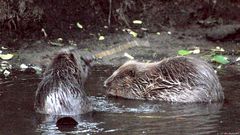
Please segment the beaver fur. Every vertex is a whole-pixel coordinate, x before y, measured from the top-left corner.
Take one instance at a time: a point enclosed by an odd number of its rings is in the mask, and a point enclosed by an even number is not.
[[[84,90],[84,84],[88,75],[89,69],[89,63],[81,57],[77,56],[75,52],[68,50],[63,50],[58,54],[54,57],[51,63],[47,68],[43,75],[43,79],[40,83],[36,92],[35,105],[36,111],[42,113],[46,114],[65,115],[70,115],[81,114],[86,113],[92,110],[90,102]]]
[[[135,61],[131,61],[127,62],[118,68],[109,78],[105,80],[104,85],[107,89],[107,94],[111,95],[130,99],[153,100],[157,100],[171,102],[208,102],[223,101],[224,95],[221,85],[218,78],[213,69],[208,63],[200,59],[188,57],[179,56],[166,59],[159,62],[149,63],[143,63]]]

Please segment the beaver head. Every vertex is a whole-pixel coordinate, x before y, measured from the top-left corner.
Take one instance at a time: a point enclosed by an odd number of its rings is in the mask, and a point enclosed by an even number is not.
[[[150,69],[154,67],[157,63],[142,63],[135,61],[128,61],[117,69],[106,81],[105,79],[104,85],[107,89],[107,94],[114,96],[125,97],[125,98],[134,99],[144,99],[141,94],[141,89],[140,91],[141,84],[140,86],[137,82],[137,80],[141,79],[142,74],[144,74]]]
[[[84,83],[89,73],[89,70],[91,66],[92,59],[89,57],[83,56],[79,56],[73,52],[71,52],[68,50],[64,50],[57,54],[54,58],[51,63],[46,70],[45,74],[49,73],[50,72],[48,71],[53,72],[54,75],[57,75],[61,77],[65,77],[71,75],[72,75],[79,79],[83,83]]]
[[[207,102],[222,101],[224,98],[224,96],[221,85],[216,74],[211,66],[206,62],[202,60],[194,58],[188,57],[172,57],[158,62],[152,63],[144,63],[133,61],[128,62],[119,67],[104,83],[104,85],[107,89],[107,94],[114,96],[124,97],[130,99],[141,99],[154,100],[174,102]]]
[[[66,115],[73,114],[78,114],[87,112],[91,110],[91,105],[84,90],[84,84],[87,78],[90,65],[89,64],[89,60],[86,59],[69,50],[62,51],[54,57],[51,63],[46,70],[43,75],[43,79],[39,84],[36,92],[35,107],[37,111],[41,113]]]

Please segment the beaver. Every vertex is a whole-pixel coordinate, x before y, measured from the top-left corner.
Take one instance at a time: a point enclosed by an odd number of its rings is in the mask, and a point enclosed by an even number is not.
[[[111,96],[115,96],[120,97],[131,99],[150,100],[156,100],[170,102],[181,102],[185,103],[192,102],[207,102],[224,101],[224,95],[222,87],[216,74],[210,64],[209,64],[203,60],[197,58],[180,56],[170,58],[164,59],[158,62],[148,63],[143,63],[135,61],[129,61],[124,64],[117,69],[109,78],[105,80],[104,85],[107,89],[107,94]]]
[[[39,84],[36,92],[35,101],[35,107],[36,111],[42,113],[46,114],[63,115],[73,115],[86,113],[91,111],[92,109],[90,102],[84,90],[84,84],[88,75],[89,70],[90,66],[90,59],[78,56],[76,52],[69,50],[62,50],[54,57],[50,64],[46,69],[43,75],[43,79]]]

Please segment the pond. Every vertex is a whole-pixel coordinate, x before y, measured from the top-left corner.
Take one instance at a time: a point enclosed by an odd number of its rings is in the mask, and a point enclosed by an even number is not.
[[[199,104],[193,104],[167,103],[152,101],[136,101],[117,98],[110,98],[105,96],[105,90],[103,87],[103,81],[116,69],[112,67],[98,66],[99,67],[94,67],[86,85],[86,89],[89,94],[94,107],[94,111],[88,114],[76,116],[73,116],[79,123],[75,128],[58,128],[55,124],[57,117],[35,113],[33,105],[35,93],[37,86],[41,79],[37,75],[22,74],[6,79],[0,79],[0,134],[3,135],[9,134],[14,135],[20,134],[33,135],[44,134],[42,135],[57,134],[129,134],[133,135],[144,134],[171,134],[169,135],[179,134],[240,134],[240,96],[240,77],[235,74],[224,73],[219,77],[224,88],[226,99],[225,103]]]

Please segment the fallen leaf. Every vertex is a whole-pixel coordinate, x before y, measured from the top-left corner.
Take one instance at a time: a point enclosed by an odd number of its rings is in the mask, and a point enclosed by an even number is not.
[[[0,58],[3,60],[8,60],[12,59],[14,55],[12,54],[0,54]]]
[[[62,42],[64,40],[62,38],[58,38],[57,41]]]
[[[129,34],[130,34],[134,37],[137,37],[138,34],[136,32],[132,31],[130,31]]]
[[[140,20],[135,20],[134,19],[133,24],[142,24],[142,21]]]
[[[103,36],[99,36],[99,40],[104,40],[106,38]]]
[[[179,55],[184,56],[191,54],[193,52],[186,50],[179,50],[178,53]]]
[[[5,77],[9,76],[10,75],[10,71],[6,70],[5,69],[3,73]]]
[[[228,64],[229,62],[229,60],[227,59],[228,58],[222,55],[215,55],[212,57],[212,61],[222,64]]]
[[[6,50],[9,49],[3,46],[1,48],[4,50]]]
[[[84,27],[78,22],[77,23],[77,27],[81,29]]]

